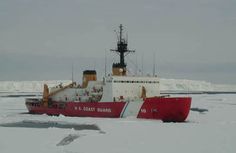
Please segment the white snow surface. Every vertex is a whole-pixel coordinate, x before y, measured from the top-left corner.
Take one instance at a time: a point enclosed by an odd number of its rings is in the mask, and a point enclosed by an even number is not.
[[[165,91],[188,92],[235,92],[236,90],[236,85],[220,84],[214,84],[209,82],[203,81],[194,80],[176,79],[167,79],[161,78],[160,81],[160,87],[161,91]]]
[[[26,114],[27,110],[24,104],[24,98],[0,97],[0,153],[91,153],[137,153],[152,152],[171,153],[175,152],[180,153],[235,153],[236,137],[236,94],[195,94],[186,96],[192,96],[192,108],[206,109],[207,111],[201,113],[196,111],[191,111],[185,123],[164,123],[160,121],[154,120],[137,119],[133,117],[128,118],[116,119],[103,118],[75,117],[36,115]],[[91,124],[98,126],[101,130],[76,130],[72,128],[66,129],[55,127],[39,128],[38,123],[76,124],[85,125]],[[3,127],[1,125],[11,123],[20,123],[22,122],[32,122],[35,127],[28,128],[19,126],[11,127]],[[57,145],[65,141],[64,145]]]
[[[190,80],[178,79],[167,79],[161,78],[160,81],[160,90],[163,92],[167,91],[172,92],[223,92],[236,92],[236,85],[235,85],[213,84],[209,82],[203,81]],[[72,82],[69,80],[50,80],[46,81],[0,81],[0,92],[3,93],[15,93],[19,92],[23,93],[32,92],[42,92],[43,90],[43,84],[48,84],[50,88],[51,87],[55,86],[61,83],[64,84],[68,84]]]

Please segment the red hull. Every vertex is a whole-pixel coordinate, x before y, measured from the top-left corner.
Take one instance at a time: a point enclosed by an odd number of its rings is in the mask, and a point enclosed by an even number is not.
[[[103,117],[118,118],[123,116],[124,112],[129,111],[127,106],[133,102],[65,102],[67,103],[61,102],[52,102],[48,107],[44,107],[40,101],[35,102],[33,99],[26,99],[26,105],[30,113],[37,114],[59,115],[61,114],[66,116],[89,117]],[[166,97],[164,98],[154,97],[152,98],[146,98],[141,106],[137,112],[139,114],[132,114],[139,118],[152,119],[156,119],[165,121],[170,122],[181,122],[185,121],[189,113],[191,102],[191,97],[184,97],[172,98]]]

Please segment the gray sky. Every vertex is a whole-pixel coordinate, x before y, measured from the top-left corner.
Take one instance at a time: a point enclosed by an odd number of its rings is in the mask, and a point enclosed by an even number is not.
[[[122,23],[128,33],[130,49],[135,49],[136,53],[128,56],[127,63],[130,71],[136,72],[134,64],[137,58],[138,68],[141,69],[143,55],[143,74],[152,73],[153,58],[154,52],[156,57],[156,69],[158,76],[166,78],[174,78],[204,80],[216,83],[236,83],[236,0],[138,0],[37,0],[0,0],[0,80],[39,80],[62,79],[71,79],[71,64],[74,63],[75,78],[80,81],[81,76],[83,69],[97,69],[100,76],[104,71],[104,57],[106,52],[109,64],[108,71],[111,71],[111,64],[117,56],[109,52],[109,48],[114,48],[116,44],[116,37],[114,31]]]

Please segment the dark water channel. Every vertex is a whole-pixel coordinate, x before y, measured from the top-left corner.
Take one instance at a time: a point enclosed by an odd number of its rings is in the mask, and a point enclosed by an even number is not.
[[[100,132],[100,128],[95,124],[78,124],[62,122],[56,122],[50,121],[46,122],[32,121],[19,121],[21,122],[8,123],[0,124],[0,127],[10,127],[27,128],[44,128],[42,129],[53,128],[69,129],[80,130],[99,130]]]

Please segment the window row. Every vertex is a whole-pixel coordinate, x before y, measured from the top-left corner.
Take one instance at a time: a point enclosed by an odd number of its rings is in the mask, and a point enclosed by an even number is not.
[[[159,81],[129,81],[117,80],[112,81],[115,83],[151,83],[149,84],[155,83],[159,83]]]

